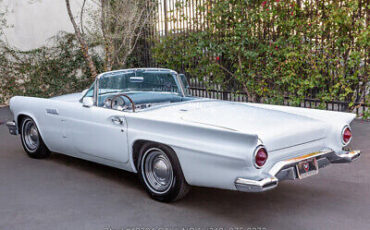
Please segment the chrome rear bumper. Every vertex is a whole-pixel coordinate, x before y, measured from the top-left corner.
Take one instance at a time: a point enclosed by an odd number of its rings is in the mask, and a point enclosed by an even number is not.
[[[9,132],[12,136],[13,135],[18,135],[18,130],[16,125],[15,122],[11,121],[10,121],[6,123],[7,128],[8,126]]]
[[[360,150],[349,151],[345,151],[338,153],[338,154],[331,150],[323,151],[312,153],[302,156],[282,161],[276,163],[262,179],[258,180],[254,180],[243,178],[237,178],[235,181],[235,185],[237,190],[247,192],[261,192],[269,190],[277,187],[279,181],[286,180],[294,180],[298,178],[295,165],[299,162],[307,159],[316,158],[318,164],[318,168],[322,168],[332,163],[349,163],[359,158],[360,154]]]
[[[269,190],[274,188],[278,185],[278,181],[280,181],[275,177],[268,177],[270,178],[265,178],[259,181],[246,179],[244,178],[237,178],[236,182],[235,180],[235,185],[237,189],[237,190],[247,192],[260,192]]]

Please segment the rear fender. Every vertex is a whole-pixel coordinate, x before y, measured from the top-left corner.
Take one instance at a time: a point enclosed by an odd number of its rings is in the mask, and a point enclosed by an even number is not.
[[[177,123],[139,118],[127,116],[128,130],[128,140],[130,148],[130,160],[133,171],[137,171],[134,162],[134,156],[133,147],[136,141],[148,141],[160,143],[168,145],[175,151],[177,155],[186,180],[190,185],[210,185],[211,187],[235,189],[233,182],[238,175],[242,175],[246,168],[253,167],[253,153],[256,147],[260,142],[257,135],[251,134],[247,134],[229,130],[202,125],[197,125],[186,123]]]
[[[325,142],[326,146],[332,149],[336,152],[341,151],[343,146],[341,139],[341,134],[344,127],[348,125],[349,126],[351,122],[355,119],[356,115],[351,113],[340,112],[334,111],[330,111],[314,109],[297,107],[285,106],[275,105],[261,104],[247,103],[250,105],[262,108],[270,109],[294,114],[301,116],[304,116],[324,122],[330,125],[330,129],[327,133],[327,137]]]

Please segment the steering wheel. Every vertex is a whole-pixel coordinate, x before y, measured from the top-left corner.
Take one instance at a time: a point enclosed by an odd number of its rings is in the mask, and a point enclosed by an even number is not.
[[[131,103],[132,109],[134,113],[135,111],[135,107],[136,107],[134,102],[133,101],[128,95],[124,94],[119,94],[117,95],[116,95],[112,98],[111,103],[111,109],[113,109],[113,102],[114,102],[116,98],[124,96],[124,97],[128,98],[128,99]]]

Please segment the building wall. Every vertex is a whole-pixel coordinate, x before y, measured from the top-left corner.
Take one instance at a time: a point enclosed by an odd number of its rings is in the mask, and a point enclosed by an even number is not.
[[[2,8],[8,8],[9,12],[7,16],[8,24],[13,27],[5,30],[5,40],[12,46],[22,50],[30,50],[48,44],[48,39],[61,31],[73,32],[73,28],[68,16],[65,3],[65,0],[3,0],[0,6]],[[82,3],[82,0],[70,0],[73,12],[76,18],[78,18]]]

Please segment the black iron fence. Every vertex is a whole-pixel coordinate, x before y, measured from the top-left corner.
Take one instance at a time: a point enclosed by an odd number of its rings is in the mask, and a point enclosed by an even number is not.
[[[176,33],[183,34],[191,33],[204,30],[204,27],[209,27],[208,22],[203,14],[199,14],[196,9],[208,2],[208,7],[211,7],[213,1],[207,0],[159,0],[157,13],[152,17],[155,22],[155,26],[148,28],[143,37],[142,42],[139,43],[134,55],[137,59],[137,65],[141,67],[145,66],[162,67],[158,65],[152,56],[151,49],[152,45],[162,37]],[[235,87],[231,87],[227,90],[219,85],[210,83],[207,81],[200,81],[196,78],[190,78],[190,92],[195,96],[211,98],[223,100],[246,102],[251,101],[247,94]],[[303,98],[299,104],[293,104],[291,98],[285,97],[280,104],[287,105],[293,105],[308,108],[318,108],[336,111],[351,111],[361,116],[365,111],[369,111],[369,101],[361,102],[357,102],[353,104],[347,101],[340,101],[336,100],[330,101],[324,101],[313,98]],[[307,10],[312,13],[316,13],[311,8],[316,4],[321,5],[320,1],[309,0],[310,6]],[[327,38],[324,37],[316,40],[325,43]],[[198,18],[203,18],[206,23],[194,23],[194,21],[203,21]],[[179,69],[175,69],[180,72],[185,72],[184,65]],[[269,103],[268,99],[259,101]],[[359,0],[360,5],[365,2],[363,0]],[[368,11],[364,11],[363,15],[368,15]],[[177,3],[184,3],[180,8]],[[309,95],[315,95],[314,91]],[[365,64],[369,63],[365,60]]]
[[[227,90],[223,90],[221,86],[216,84],[206,84],[202,81],[195,78],[190,78],[190,85],[189,92],[194,96],[215,99],[231,101],[240,102],[251,102],[248,97],[246,93],[241,91]],[[364,112],[369,110],[370,105],[367,103],[355,103],[350,107],[350,102],[340,101],[335,100],[331,101],[322,101],[317,99],[311,98],[305,98],[298,104],[292,104],[289,97],[285,97],[280,104],[290,106],[292,105],[307,108],[319,108],[328,110],[332,111],[349,112],[353,112],[357,114],[357,116],[362,116]],[[269,101],[263,100],[262,102],[267,102]]]

